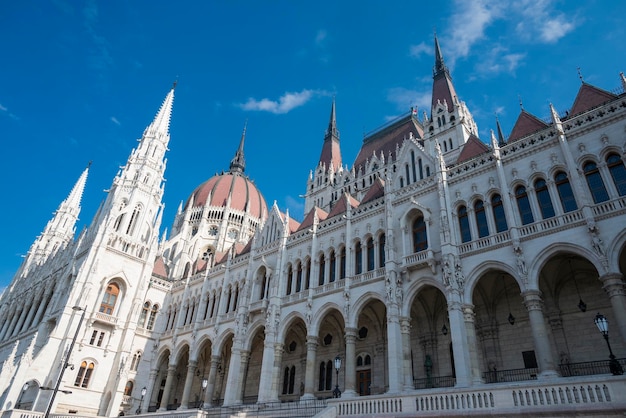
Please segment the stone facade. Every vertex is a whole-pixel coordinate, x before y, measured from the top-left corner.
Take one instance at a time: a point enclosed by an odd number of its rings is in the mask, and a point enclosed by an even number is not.
[[[541,121],[523,109],[508,139],[498,125],[487,144],[478,139],[478,130],[467,106],[458,98],[437,42],[431,115],[406,114],[366,137],[353,167],[342,166],[334,102],[318,166],[313,169],[306,185],[305,219],[299,223],[275,206],[267,209],[262,195],[249,192],[243,156],[244,134],[229,170],[200,186],[176,215],[171,236],[159,240],[165,159],[174,94],[173,88],[113,184],[89,228],[74,239],[74,228],[87,169],[32,248],[0,302],[0,404],[2,409],[46,410],[58,378],[61,390],[51,406],[53,412],[112,416],[116,414],[332,397],[337,385],[344,399],[392,394],[406,395],[443,386],[462,390],[531,381],[568,382],[575,374],[604,374],[607,380],[624,378],[608,374],[608,349],[593,320],[601,312],[610,322],[610,344],[618,360],[626,358],[626,232],[624,225],[626,202],[626,100],[624,75],[620,93],[610,93],[584,82],[569,113],[559,116],[550,105],[551,121]],[[229,181],[229,192],[220,192],[219,183]],[[624,394],[612,393],[613,399],[624,401]],[[335,357],[341,358],[341,368],[335,371]],[[65,359],[74,366],[64,369]]]

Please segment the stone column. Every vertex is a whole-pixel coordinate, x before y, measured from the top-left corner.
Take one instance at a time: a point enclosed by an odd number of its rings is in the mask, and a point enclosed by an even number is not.
[[[241,350],[241,368],[239,374],[238,382],[239,382],[237,395],[239,403],[243,403],[243,397],[244,395],[246,378],[248,370],[248,366],[250,358],[250,351],[246,350]]]
[[[265,337],[263,353],[262,359],[260,380],[258,394],[258,403],[265,403],[270,401],[273,381],[273,377],[275,370],[275,364],[274,362],[275,358],[273,337],[273,333],[269,333]]]
[[[166,381],[161,400],[161,404],[159,410],[160,411],[167,411],[167,406],[169,402],[170,394],[174,378],[174,375],[176,371],[176,365],[170,364],[168,367]]]
[[[274,343],[274,356],[273,363],[274,365],[272,379],[272,385],[269,398],[269,402],[279,402],[278,394],[279,396],[280,378],[281,374],[280,371],[282,362],[282,358],[284,350],[284,345],[280,343]]]
[[[28,304],[29,306],[28,314],[26,318],[21,327],[21,330],[25,331],[29,328],[33,317],[37,310],[35,301],[36,295],[32,295]]]
[[[414,389],[413,378],[411,364],[410,332],[411,326],[409,317],[400,317],[400,326],[402,337],[403,370],[404,374],[404,391],[406,391]]]
[[[14,312],[13,317],[10,324],[6,335],[7,339],[11,338],[12,337],[16,327],[16,324],[21,316],[21,311],[22,313],[23,308],[17,308]]]
[[[403,348],[403,336],[401,330],[400,321],[398,313],[398,308],[394,301],[387,307],[387,353],[389,393],[400,393],[404,387],[405,383],[404,366],[405,362]],[[355,352],[353,357],[357,357]],[[356,371],[353,371],[354,375],[356,375]]]
[[[549,378],[558,376],[549,338],[548,331],[543,314],[543,302],[541,298],[541,292],[538,290],[528,290],[522,293],[524,300],[524,304],[529,314],[529,318],[535,349],[536,357],[538,362],[539,374],[538,378]]]
[[[316,353],[318,345],[318,340],[317,336],[307,335],[306,342],[307,353],[306,354],[305,383],[305,390],[302,399],[314,399],[315,378]]]
[[[470,348],[468,347],[467,328],[463,311],[462,305],[460,301],[460,295],[456,292],[452,292],[449,297],[448,306],[448,315],[450,323],[450,334],[453,347],[453,352],[456,376],[456,387],[469,387],[472,383],[472,375],[470,355]]]
[[[209,408],[213,406],[213,397],[215,389],[215,385],[217,377],[217,367],[221,360],[221,356],[211,356],[210,367],[205,395],[204,398],[203,409]]]
[[[187,371],[184,386],[181,402],[179,409],[189,409],[189,400],[190,396],[196,369],[197,369],[197,361],[193,360],[189,360],[187,368]]]
[[[231,353],[230,363],[229,365],[223,404],[226,406],[241,404],[241,388],[240,371],[242,367],[242,349],[233,347]]]
[[[603,288],[608,295],[612,306],[613,313],[616,323],[616,327],[621,335],[622,341],[626,341],[626,289],[622,274],[620,273],[609,273],[600,277],[600,279],[603,283]]]
[[[345,357],[343,363],[345,365],[344,370],[344,390],[341,396],[350,397],[356,397],[356,332],[357,332],[356,328],[345,327]]]
[[[466,304],[462,306],[464,318],[466,334],[467,336],[467,348],[469,352],[469,361],[470,375],[472,383],[484,383],[481,374],[479,357],[478,352],[478,341],[476,333],[475,320],[475,314],[473,305]]]
[[[143,399],[143,402],[140,403],[140,413],[145,413],[148,411],[149,407],[151,401],[158,372],[158,370],[152,369],[150,372],[147,385],[146,386],[146,395]]]

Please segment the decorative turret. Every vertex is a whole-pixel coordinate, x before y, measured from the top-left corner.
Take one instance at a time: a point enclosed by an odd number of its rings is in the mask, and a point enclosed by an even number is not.
[[[323,146],[319,161],[319,165],[323,165],[328,170],[332,169],[336,173],[342,164],[339,140],[339,132],[337,128],[336,117],[336,110],[335,99],[333,99],[328,127],[325,134]]]
[[[235,155],[230,164],[230,172],[233,173],[237,172],[242,173],[245,171],[244,145],[247,126],[247,122],[246,120],[243,130],[238,150],[237,150]]]

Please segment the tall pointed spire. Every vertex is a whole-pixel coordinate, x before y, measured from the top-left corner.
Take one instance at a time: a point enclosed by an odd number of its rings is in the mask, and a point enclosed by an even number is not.
[[[496,120],[498,139],[498,145],[501,146],[505,145],[505,140],[503,132],[498,118],[496,114]]]
[[[174,91],[178,82],[174,82],[172,87],[163,102],[153,121],[146,129],[143,136],[151,136],[168,135],[173,104],[174,96]]]
[[[335,172],[341,167],[342,163],[340,145],[339,132],[337,128],[336,115],[336,108],[335,97],[333,97],[328,127],[325,133],[324,142],[321,153],[319,163],[325,165],[326,169],[330,169],[332,167]]]
[[[239,147],[234,157],[231,161],[230,166],[230,172],[232,173],[236,172],[243,173],[245,170],[244,145],[245,138],[247,126],[247,121],[246,119],[240,141]]]
[[[436,33],[435,36],[435,64],[433,68],[433,79],[432,102],[431,110],[434,114],[434,110],[439,103],[447,105],[447,110],[452,111],[456,102],[458,102],[457,94],[453,85],[449,70],[445,64]]]

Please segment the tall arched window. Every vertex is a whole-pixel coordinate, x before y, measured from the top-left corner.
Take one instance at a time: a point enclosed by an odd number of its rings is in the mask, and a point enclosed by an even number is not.
[[[549,193],[546,181],[543,179],[537,179],[534,184],[536,194],[542,216],[543,219],[547,219],[555,216],[555,212],[553,206]]]
[[[134,231],[135,227],[138,222],[138,219],[141,212],[141,207],[140,205],[136,205],[130,218],[126,232],[126,234],[131,235]]]
[[[326,366],[325,362],[322,361],[320,364],[319,373],[318,390],[321,391],[325,390],[326,372]]]
[[[461,206],[458,210],[458,217],[461,239],[462,242],[466,242],[471,241],[471,233],[470,229],[468,216],[467,212],[467,208],[465,206]]]
[[[588,161],[583,166],[583,168],[589,189],[590,189],[594,202],[594,203],[598,203],[603,202],[609,199],[609,197],[602,178],[597,166],[594,162]]]
[[[620,196],[626,195],[626,169],[622,160],[617,154],[611,154],[606,158],[607,165],[612,177],[613,181],[618,192]]]
[[[379,268],[381,268],[385,266],[386,258],[385,249],[386,241],[386,237],[384,233],[380,235],[378,243],[379,255]]]
[[[491,203],[493,215],[497,232],[502,232],[507,230],[508,228],[504,209],[501,197],[499,194],[494,194],[491,199]]]
[[[93,362],[82,361],[77,376],[75,380],[74,386],[85,388],[87,388],[92,374],[95,366]]]
[[[320,286],[324,284],[325,280],[325,258],[324,254],[321,254],[319,260],[318,284]]]
[[[153,330],[156,318],[157,312],[158,314],[159,306],[156,304],[152,306],[148,319],[148,321],[146,325],[146,329],[151,330]]]
[[[288,392],[289,394],[293,394],[294,393],[295,377],[295,366],[292,366],[290,370],[289,383]]]
[[[367,252],[367,269],[368,271],[372,271],[375,267],[374,246],[373,238],[369,237],[366,242]]]
[[[355,274],[361,274],[362,272],[362,249],[360,241],[357,241],[355,245]]]
[[[287,280],[287,284],[286,295],[290,295],[292,290],[292,289],[293,269],[291,265],[291,264],[288,265]]]
[[[564,212],[569,212],[577,209],[577,205],[573,193],[572,189],[567,176],[564,172],[560,172],[555,175],[555,181],[561,202]]]
[[[132,393],[134,385],[133,381],[127,381],[124,391],[124,396],[132,396]]]
[[[119,295],[120,289],[118,283],[111,283],[108,285],[100,305],[99,312],[104,313],[108,315],[112,315],[114,310],[117,299]]]
[[[325,389],[329,391],[332,387],[332,380],[333,372],[332,374],[333,368],[332,361],[328,360],[326,364],[326,376]]]
[[[308,258],[306,264],[305,276],[305,280],[304,285],[305,285],[304,289],[306,290],[309,289],[310,285],[311,271],[311,260],[312,259]]]
[[[151,306],[150,302],[145,302],[142,309],[137,325],[140,327],[145,328],[145,325],[146,319],[150,310]]]
[[[287,367],[284,369],[282,395],[283,394],[287,394],[289,383],[289,368]]]
[[[235,291],[233,301],[233,310],[236,310],[238,305],[239,291],[239,286],[237,283],[235,286]]]
[[[303,272],[302,270],[302,266],[301,262],[298,262],[297,268],[296,279],[296,287],[295,289],[296,293],[300,292],[302,289],[302,276]]]
[[[230,310],[230,306],[232,297],[232,287],[229,286],[228,290],[226,308],[225,306],[225,311],[227,314]]]
[[[334,282],[336,278],[336,258],[335,251],[331,250],[329,258],[329,282]]]
[[[265,299],[266,290],[267,286],[267,275],[264,271],[261,281],[261,289],[259,297],[259,300],[261,300]]]
[[[414,252],[419,252],[427,249],[428,245],[426,225],[423,216],[420,216],[414,220],[412,227],[413,242]]]
[[[479,237],[484,237],[489,235],[489,230],[483,201],[479,200],[474,203],[474,208],[478,233]]]
[[[515,190],[516,199],[521,220],[523,225],[529,224],[535,221],[532,212],[525,186],[518,186]]]
[[[340,253],[340,262],[339,275],[339,279],[344,279],[346,276],[346,248],[342,246]]]

